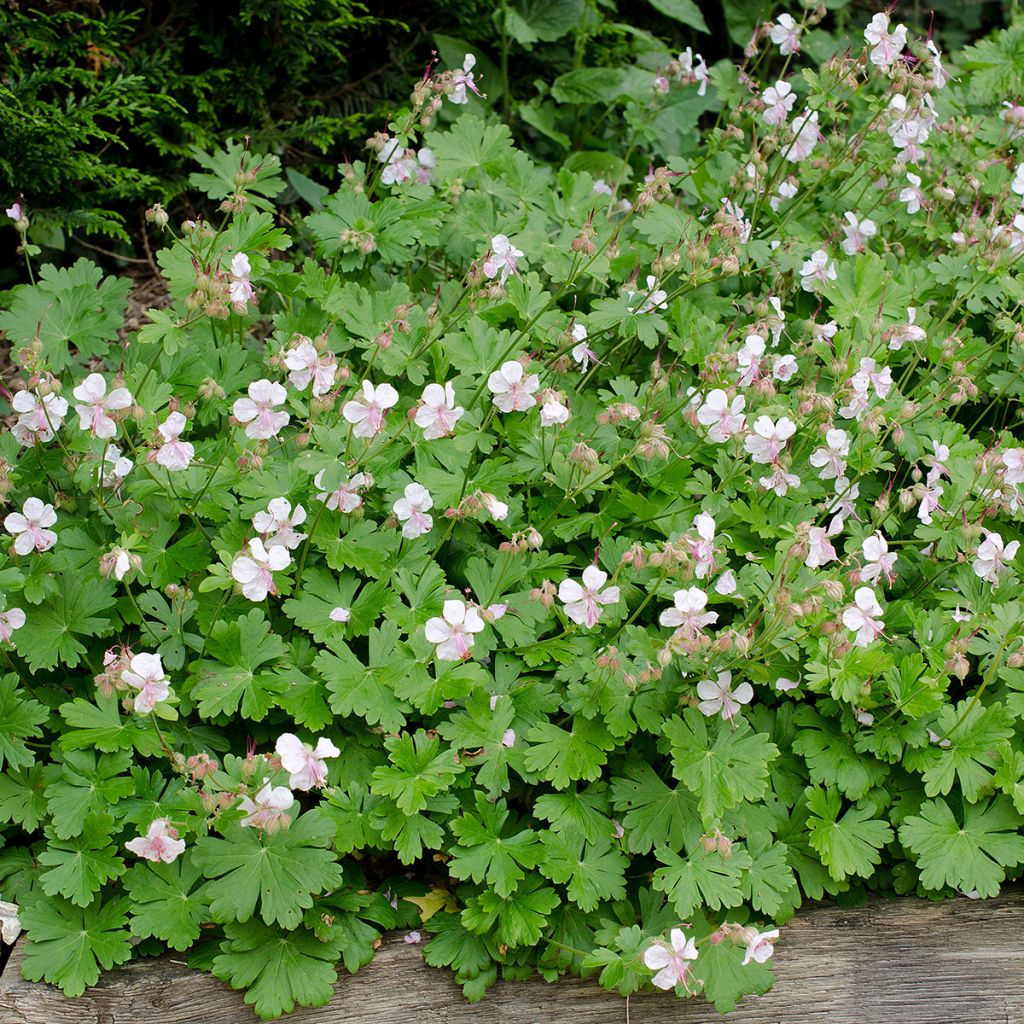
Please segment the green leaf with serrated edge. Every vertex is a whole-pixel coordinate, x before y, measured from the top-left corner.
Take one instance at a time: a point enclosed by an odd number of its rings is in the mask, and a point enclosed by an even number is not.
[[[49,718],[49,710],[18,689],[18,677],[14,675],[0,676],[0,770],[7,764],[9,768],[28,767],[34,763],[35,757],[25,744],[25,740],[42,736],[42,730],[38,727]]]
[[[843,799],[837,792],[810,786],[807,792],[809,844],[818,854],[834,879],[841,881],[850,876],[870,877],[881,860],[880,849],[894,838],[893,830],[883,821],[875,819],[870,809],[852,806],[840,814]]]
[[[202,887],[202,875],[188,852],[171,864],[140,862],[132,866],[122,881],[131,899],[131,916],[130,925],[132,934],[144,938],[151,936],[165,941],[171,948],[182,951],[188,949],[201,935],[200,925],[208,919],[209,909]]]
[[[699,846],[684,858],[666,847],[660,847],[655,852],[663,866],[654,873],[653,884],[655,889],[666,894],[680,918],[684,920],[703,904],[714,910],[738,906],[743,900],[741,881],[743,871],[751,867],[751,858],[741,849],[734,849],[731,857],[724,857],[716,850],[709,851]]]
[[[134,792],[134,782],[125,775],[131,763],[131,754],[124,752],[96,756],[90,751],[70,751],[65,754],[60,777],[47,787],[46,794],[55,832],[59,838],[67,838],[81,834],[89,815],[108,812],[118,801]]]
[[[292,929],[302,920],[302,911],[312,905],[314,895],[338,885],[341,879],[341,869],[328,847],[334,838],[334,828],[318,810],[312,810],[296,817],[289,828],[267,833],[237,825],[227,826],[224,838],[208,836],[197,840],[192,856],[194,865],[210,880],[206,886],[212,917],[218,921],[249,921],[259,904],[260,917],[268,924],[277,924]]]
[[[93,815],[86,819],[81,834],[62,839],[52,832],[47,835],[48,843],[46,849],[40,852],[37,858],[40,864],[47,869],[40,874],[40,885],[49,896],[63,895],[79,906],[86,907],[92,903],[95,895],[107,881],[122,876],[126,866],[111,841],[112,819],[106,815]]]
[[[753,960],[743,966],[744,948],[729,942],[704,945],[697,959],[689,969],[693,980],[702,982],[705,997],[713,1004],[719,1013],[726,1014],[732,1011],[743,997],[749,994],[763,994],[771,988],[774,980],[770,964],[760,964]]]

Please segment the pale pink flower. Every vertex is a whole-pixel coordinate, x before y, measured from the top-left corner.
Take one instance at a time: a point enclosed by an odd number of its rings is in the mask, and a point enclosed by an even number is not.
[[[479,492],[478,497],[483,507],[494,521],[504,521],[508,516],[509,512],[509,508],[508,504],[500,500],[493,494],[486,492]]]
[[[251,268],[248,257],[243,253],[238,253],[232,258],[230,269],[229,297],[231,302],[235,304],[236,312],[243,312],[247,303],[256,303],[255,293],[249,279]]]
[[[763,91],[762,99],[766,105],[761,117],[766,124],[774,126],[784,124],[796,101],[796,96],[788,82],[778,81]]]
[[[880,530],[864,538],[862,545],[862,551],[866,564],[860,569],[860,577],[863,582],[870,584],[876,584],[880,577],[884,578],[887,584],[891,586],[895,580],[894,566],[897,559],[897,554],[888,552],[887,542]]]
[[[679,67],[679,79],[684,84],[698,84],[698,96],[705,96],[709,80],[709,70],[703,57],[699,54],[694,54],[692,47],[688,47],[677,57],[677,63]]]
[[[784,151],[785,160],[792,163],[799,163],[811,156],[820,138],[818,112],[805,109],[799,117],[795,118],[793,123],[794,137]],[[784,195],[781,185],[777,194]]]
[[[835,482],[835,496],[828,505],[828,511],[832,512],[837,514],[838,526],[837,532],[842,526],[842,520],[846,518],[859,518],[856,514],[855,503],[859,495],[859,483],[855,482],[851,483],[846,477],[838,477]]]
[[[786,692],[794,690],[799,687],[799,682],[784,677],[780,677],[776,679],[774,686],[778,692]]]
[[[164,672],[160,654],[141,653],[132,657],[128,668],[121,673],[121,679],[140,692],[135,696],[133,706],[136,713],[145,714],[151,713],[157,703],[167,700],[170,694],[169,685]]]
[[[80,421],[80,428],[88,431],[95,437],[109,439],[115,437],[117,426],[115,420],[108,414],[130,408],[133,400],[128,388],[119,387],[106,394],[106,382],[100,373],[92,373],[87,376],[83,382],[74,388],[73,395],[80,404],[74,406]]]
[[[247,815],[240,823],[240,827],[255,827],[261,829],[271,829],[282,820],[295,801],[293,794],[288,787],[273,787],[270,781],[267,781],[252,799],[247,795],[241,798],[239,808]]]
[[[790,488],[799,488],[801,481],[798,475],[788,472],[781,465],[775,464],[771,475],[759,478],[759,483],[762,488],[773,491],[780,497],[785,497]]]
[[[836,559],[837,554],[830,538],[841,532],[841,521],[835,521],[827,527],[812,526],[809,530],[808,541],[808,552],[805,558],[805,565],[809,568],[818,568]]]
[[[13,606],[0,614],[0,642],[10,641],[15,630],[19,629],[25,624],[26,618],[25,612],[20,608]]]
[[[352,435],[362,438],[371,438],[382,430],[387,411],[399,401],[399,394],[392,385],[385,382],[375,387],[370,381],[364,380],[361,385],[361,392],[357,397],[346,402],[342,408],[342,415],[347,422],[353,425]]]
[[[773,942],[778,938],[780,931],[776,928],[762,933],[753,927],[746,929],[746,944],[745,957],[740,966],[745,966],[752,961],[760,964],[765,962],[771,958],[774,952]]]
[[[784,56],[800,52],[800,35],[802,30],[789,13],[783,13],[777,17],[770,30],[769,36],[772,42],[779,46],[780,53]]]
[[[240,584],[243,595],[254,602],[262,601],[270,594],[276,594],[277,590],[273,578],[273,572],[283,570],[291,564],[291,557],[287,548],[282,545],[274,545],[267,549],[259,538],[253,538],[248,545],[249,555],[240,554],[232,561],[231,576]]]
[[[868,647],[881,633],[885,625],[881,619],[883,611],[872,588],[867,586],[861,586],[854,593],[854,604],[846,608],[842,614],[843,624],[856,634],[854,642],[857,646]]]
[[[1011,191],[1017,195],[1024,197],[1024,163],[1017,166],[1014,176],[1011,182]]]
[[[315,747],[303,742],[294,734],[284,733],[277,740],[275,749],[284,770],[289,772],[289,787],[303,791],[323,787],[327,780],[327,767],[325,759],[338,757],[341,752],[331,740],[325,737],[319,738]]]
[[[24,218],[23,209],[21,201],[16,201],[13,205],[5,210],[6,215],[13,221],[17,222]]]
[[[599,362],[596,353],[590,349],[586,342],[588,335],[586,327],[580,323],[574,323],[571,332],[573,339],[578,343],[571,349],[571,356],[579,366],[581,372],[586,372],[592,362]]]
[[[184,852],[186,845],[184,841],[177,838],[178,834],[166,818],[158,818],[151,822],[145,835],[126,842],[126,848],[137,856],[153,862],[172,863]]]
[[[334,490],[330,492],[323,490],[317,492],[317,499],[326,504],[327,508],[345,513],[350,513],[363,504],[362,496],[358,493],[360,489],[368,488],[373,485],[373,479],[371,475],[363,473],[356,473],[348,483],[342,483]],[[321,470],[314,476],[314,484],[318,489],[324,487],[324,479],[326,470]]]
[[[1024,448],[1007,449],[1001,453],[1001,460],[1004,466],[1003,477],[1006,484],[1015,485],[1024,483]]]
[[[759,380],[762,375],[761,363],[766,347],[765,337],[755,334],[747,335],[744,344],[737,355],[739,379],[738,387],[747,387]]]
[[[124,479],[134,467],[133,461],[123,455],[116,445],[108,444],[103,454],[102,465],[102,483],[105,488],[119,488]]]
[[[505,284],[509,276],[518,273],[518,260],[523,257],[524,253],[513,245],[505,234],[499,234],[492,237],[489,250],[482,265],[484,275],[490,280],[498,276],[500,285]]]
[[[475,55],[467,53],[464,58],[462,69],[456,69],[453,73],[451,91],[447,94],[449,99],[452,103],[461,105],[468,103],[468,90],[480,96],[479,90],[475,83],[473,69],[476,63]]]
[[[674,603],[672,607],[665,609],[660,613],[659,622],[661,626],[682,630],[684,636],[691,639],[696,638],[705,627],[717,621],[718,612],[705,612],[708,598],[704,591],[695,586],[675,591],[673,599]]]
[[[683,929],[673,928],[670,932],[669,941],[657,940],[647,947],[643,956],[644,964],[651,970],[657,972],[652,979],[654,986],[663,990],[671,990],[678,984],[682,984],[688,988],[687,977],[690,962],[698,958],[698,950],[693,939],[687,937]]]
[[[641,314],[651,312],[657,309],[667,309],[667,292],[658,287],[658,279],[652,275],[647,275],[646,280],[647,292],[631,291],[627,292],[627,301],[635,303],[637,299],[644,299],[641,304],[628,306],[630,312]]]
[[[537,404],[534,394],[539,389],[539,376],[535,374],[526,375],[521,362],[512,360],[504,363],[499,370],[493,372],[489,375],[487,385],[493,396],[493,404],[502,412],[524,411]]]
[[[248,396],[237,399],[234,403],[232,411],[236,420],[247,425],[245,431],[248,438],[265,440],[276,436],[289,421],[289,414],[284,411],[275,411],[275,407],[283,404],[287,397],[287,391],[281,384],[267,379],[261,379],[248,385]]]
[[[919,175],[908,171],[906,177],[910,184],[899,192],[899,201],[906,204],[908,214],[913,215],[920,211],[925,201],[925,195],[920,186],[922,180]]]
[[[999,533],[983,529],[986,538],[978,547],[973,569],[976,576],[985,581],[997,585],[1001,574],[1015,557],[1021,543],[1015,539],[1006,545]]]
[[[404,490],[404,497],[397,500],[393,506],[393,511],[402,524],[402,535],[408,539],[415,539],[430,531],[433,527],[433,518],[428,512],[433,506],[433,500],[427,489],[418,483],[414,482],[407,485]]]
[[[589,565],[582,572],[582,585],[575,580],[565,579],[560,582],[558,593],[559,599],[564,603],[566,615],[573,621],[590,629],[599,621],[602,611],[602,606],[619,603],[621,589],[617,586],[610,586],[602,590],[608,578],[608,574],[594,565]]]
[[[735,575],[731,568],[722,572],[715,584],[715,591],[722,596],[728,596],[737,592],[737,583]]]
[[[801,286],[804,291],[812,292],[831,281],[837,280],[837,272],[834,264],[829,261],[827,252],[823,249],[818,249],[800,268]]]
[[[386,185],[395,184],[401,184],[411,180],[416,172],[416,161],[412,150],[408,150],[402,146],[398,138],[388,140],[379,152],[377,159],[386,165],[381,174],[381,183]]]
[[[877,234],[877,227],[873,220],[865,218],[859,220],[853,212],[848,212],[843,215],[846,223],[841,226],[845,236],[841,244],[842,251],[851,256],[865,251],[868,241]]]
[[[798,192],[798,186],[795,181],[788,179],[780,183],[776,191],[769,199],[769,204],[772,210],[777,212],[782,203],[796,196]]]
[[[694,517],[693,526],[698,534],[699,540],[695,541],[689,537],[685,538],[687,549],[696,561],[694,572],[696,578],[703,579],[713,572],[715,566],[714,551],[714,541],[716,529],[716,522],[713,516],[706,513],[699,513]]]
[[[0,901],[0,941],[9,946],[13,946],[22,931],[19,915],[19,908],[16,903],[5,901]]]
[[[869,383],[866,377],[856,375],[848,382],[850,390],[848,401],[846,405],[840,407],[838,411],[843,418],[852,418],[860,421],[869,408]]]
[[[791,379],[796,373],[798,368],[795,356],[791,354],[787,354],[778,357],[773,361],[772,370],[772,376],[781,382],[785,382]]]
[[[948,446],[933,438],[932,443],[933,452],[931,456],[926,456],[924,460],[926,464],[930,464],[930,468],[926,478],[926,485],[930,487],[940,481],[942,477],[950,477],[949,471],[945,463],[950,456],[950,450]]]
[[[697,685],[698,695],[701,699],[698,705],[700,712],[710,718],[720,713],[722,720],[731,721],[740,711],[742,706],[750,703],[754,694],[752,686],[747,682],[742,682],[733,691],[731,671],[718,672],[716,680],[702,679]]]
[[[540,412],[540,419],[542,427],[547,427],[555,425],[562,425],[570,419],[570,412],[567,406],[552,394],[542,404]]]
[[[504,731],[501,741],[502,748],[510,748],[514,746],[516,739],[516,732],[510,728]]]
[[[755,420],[752,433],[744,438],[744,447],[756,463],[770,464],[778,460],[779,456],[789,439],[793,437],[796,431],[796,423],[784,416],[774,423],[769,416],[762,415]]]
[[[331,621],[338,623],[348,623],[351,619],[351,610],[342,606],[336,606],[330,611],[328,616]]]
[[[269,502],[267,510],[258,512],[254,515],[252,521],[254,529],[263,536],[265,547],[270,548],[276,545],[282,545],[290,550],[295,549],[308,536],[295,529],[306,521],[306,512],[302,505],[295,506],[294,511],[289,500],[283,497],[273,499]]]
[[[944,489],[938,482],[933,485],[925,488],[921,496],[919,507],[917,513],[919,520],[926,525],[931,525],[933,512],[941,509],[940,502]]]
[[[476,643],[473,634],[483,631],[485,624],[477,609],[458,599],[444,601],[442,616],[430,618],[425,625],[425,636],[428,642],[436,645],[435,655],[439,661],[459,661],[470,657],[470,648]]]
[[[1007,137],[1011,142],[1024,137],[1024,104],[1003,101],[1004,110],[1000,114],[1001,119],[1007,127]]]
[[[158,425],[157,430],[164,442],[156,452],[156,462],[170,471],[179,471],[188,468],[194,457],[195,450],[191,443],[181,441],[180,436],[187,424],[186,418],[179,410],[169,414],[165,422]]]
[[[874,389],[875,393],[879,398],[884,399],[889,393],[893,385],[891,369],[885,366],[879,367],[875,360],[869,356],[860,360],[859,369],[851,381],[855,389],[860,390]]]
[[[907,307],[908,318],[906,323],[892,328],[887,348],[898,352],[906,342],[916,343],[926,339],[926,332],[920,327],[915,324],[916,316],[916,307]]]
[[[416,411],[414,421],[422,430],[426,440],[438,439],[452,434],[458,421],[464,415],[465,409],[457,405],[454,387],[450,381],[443,385],[435,383],[428,384],[422,394],[419,406]]]
[[[303,338],[299,344],[287,352],[284,359],[285,364],[289,371],[289,381],[297,390],[302,391],[312,382],[312,395],[318,398],[330,392],[334,385],[337,371],[337,364],[333,352],[328,351],[321,353],[308,338]]]
[[[25,446],[33,446],[37,441],[45,443],[53,439],[54,433],[60,429],[68,410],[68,402],[53,392],[40,397],[30,390],[20,390],[13,395],[12,402],[13,411],[20,414],[12,429],[12,433],[18,442]]]
[[[745,405],[745,397],[739,394],[730,401],[726,392],[720,389],[714,389],[709,393],[697,412],[697,421],[708,428],[708,439],[717,443],[724,443],[735,434],[743,430],[745,419],[743,412]]]
[[[864,38],[871,47],[870,56],[871,63],[886,70],[895,62],[906,45],[907,31],[906,27],[900,23],[890,34],[889,30],[890,20],[886,13],[880,12],[875,14],[864,32]]]
[[[9,513],[4,520],[4,526],[8,533],[14,537],[14,548],[17,554],[25,555],[34,549],[40,553],[48,550],[54,546],[57,540],[57,533],[48,528],[56,523],[57,517],[53,506],[31,496],[25,501],[21,513]]]

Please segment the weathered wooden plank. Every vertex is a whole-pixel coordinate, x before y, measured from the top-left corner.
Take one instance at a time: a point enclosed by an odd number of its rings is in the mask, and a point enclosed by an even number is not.
[[[784,929],[776,951],[777,986],[765,997],[748,999],[727,1021],[739,1024],[1024,1024],[1024,892],[1015,891],[990,901],[952,900],[936,904],[912,899],[875,900],[855,910],[822,905],[808,908]],[[387,940],[372,964],[356,976],[340,975],[331,1004],[318,1009],[301,1009],[289,1018],[295,1024],[357,1024],[430,1021],[439,1024],[537,1024],[550,1021],[568,1024],[626,1024],[627,1002],[600,989],[593,981],[499,983],[481,1004],[467,1004],[449,974],[425,966],[419,948],[396,937]],[[0,1024],[251,1024],[256,1018],[243,1003],[241,994],[166,957],[133,963],[108,974],[80,1000],[68,1000],[50,986],[27,983],[20,977],[20,945],[0,979]],[[630,999],[628,1020],[635,1024],[710,1024],[717,1016],[700,1000],[681,1002],[671,996],[647,995]]]

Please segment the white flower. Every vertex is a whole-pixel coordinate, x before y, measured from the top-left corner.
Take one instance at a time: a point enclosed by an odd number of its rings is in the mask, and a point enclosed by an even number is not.
[[[733,691],[731,670],[717,673],[717,680],[702,679],[697,686],[698,695],[701,699],[698,705],[699,710],[706,716],[711,717],[720,713],[723,720],[732,720],[739,712],[742,705],[746,705],[752,700],[754,693],[752,686],[747,682],[740,683]]]
[[[297,532],[295,528],[301,525],[306,519],[306,512],[302,505],[297,505],[293,511],[291,503],[284,497],[272,499],[269,503],[267,510],[258,512],[254,515],[252,521],[254,529],[264,537],[264,544],[268,548],[278,545],[282,545],[290,550],[297,547],[308,535]]]
[[[289,421],[289,414],[284,411],[274,411],[274,407],[281,405],[287,399],[287,391],[281,384],[267,379],[261,379],[250,384],[247,389],[248,397],[239,398],[234,402],[232,411],[236,420],[246,425],[246,435],[252,439],[268,439],[274,437]]]
[[[100,373],[92,373],[80,384],[73,389],[73,396],[80,404],[75,405],[75,410],[79,416],[80,428],[88,431],[95,437],[109,439],[115,436],[117,429],[115,420],[107,413],[121,411],[130,407],[133,400],[130,392],[125,387],[119,387],[106,394],[106,382]]]
[[[423,391],[419,406],[416,411],[414,421],[423,431],[425,439],[430,440],[438,439],[453,434],[457,421],[464,415],[465,409],[457,405],[453,384],[449,382],[443,385],[435,383],[428,384]]]
[[[770,417],[763,415],[758,417],[753,426],[753,433],[744,438],[744,447],[751,456],[754,462],[769,464],[775,462],[789,439],[795,434],[796,424],[787,417],[781,417],[777,422],[773,422]]]
[[[236,305],[236,312],[242,313],[247,303],[256,301],[255,293],[249,279],[251,268],[248,257],[243,253],[237,253],[232,259],[230,266],[229,297],[231,302]]]
[[[20,414],[18,419],[12,428],[12,433],[18,442],[25,446],[33,446],[37,441],[47,443],[61,427],[68,410],[68,402],[53,392],[40,397],[30,390],[20,390],[13,395],[12,402],[13,411]]]
[[[136,713],[147,714],[151,712],[157,703],[167,700],[170,694],[169,685],[165,676],[160,655],[145,653],[140,653],[131,658],[128,669],[121,672],[121,679],[140,692],[135,696],[133,706]]]
[[[540,412],[540,420],[543,427],[564,424],[570,419],[570,412],[567,406],[552,394],[542,404]]]
[[[784,677],[780,677],[776,679],[774,686],[778,692],[786,692],[794,690],[799,687],[799,682]]]
[[[346,402],[342,408],[342,414],[345,420],[353,425],[352,435],[362,438],[371,438],[382,430],[387,411],[398,402],[399,396],[394,387],[386,382],[375,387],[370,381],[364,380],[361,385],[361,392],[357,397]]]
[[[865,583],[877,584],[879,577],[883,577],[890,586],[895,582],[894,566],[898,556],[894,553],[889,553],[886,539],[880,530],[864,538],[862,545],[862,553],[867,563],[860,569],[860,577]]]
[[[512,360],[504,363],[499,370],[493,372],[489,375],[487,385],[493,396],[493,403],[502,412],[524,411],[537,404],[534,394],[539,389],[539,378],[537,374],[526,375],[520,362]]]
[[[494,521],[504,521],[507,517],[509,512],[509,508],[508,504],[500,500],[493,494],[486,492],[481,492],[477,495],[484,508]]]
[[[798,368],[795,357],[791,353],[778,357],[773,361],[772,370],[772,376],[781,382],[785,382],[791,379],[796,373]]]
[[[490,248],[482,267],[484,274],[489,280],[497,276],[501,285],[505,284],[509,276],[518,273],[518,260],[525,254],[516,248],[504,234],[498,234],[491,239]]]
[[[739,378],[737,386],[746,387],[759,380],[762,374],[760,361],[766,349],[766,341],[761,335],[751,334],[745,340],[744,345],[737,356]]]
[[[243,796],[238,807],[248,815],[240,823],[240,827],[255,827],[261,829],[273,827],[285,816],[285,812],[291,808],[296,800],[288,787],[274,787],[268,780],[253,798]]]
[[[658,281],[656,277],[649,274],[646,278],[647,293],[632,291],[627,292],[627,302],[635,302],[639,298],[644,298],[641,306],[632,305],[628,306],[630,313],[644,313],[667,308],[667,293],[658,287]]]
[[[473,634],[483,631],[485,624],[477,609],[458,599],[444,601],[442,616],[429,619],[425,626],[425,636],[428,641],[436,645],[435,655],[439,661],[459,661],[470,657],[470,649],[476,640]]]
[[[906,176],[911,185],[902,189],[899,194],[899,201],[906,204],[908,214],[913,215],[921,209],[925,199],[924,193],[920,188],[922,178],[912,172],[908,172]]]
[[[1012,192],[1023,197],[1024,197],[1024,163],[1017,166],[1011,185]]]
[[[719,577],[715,584],[715,591],[722,596],[728,596],[737,592],[737,583],[735,575],[731,569],[726,569]]]
[[[362,498],[358,491],[363,488],[370,488],[373,484],[373,478],[368,474],[356,473],[348,483],[339,484],[335,490],[330,492],[318,490],[317,499],[326,504],[327,508],[345,513],[350,513],[362,505]],[[314,483],[317,488],[322,488],[326,470],[321,470],[314,476]]]
[[[21,513],[14,512],[7,515],[4,520],[4,526],[8,533],[14,537],[14,548],[17,554],[25,555],[34,549],[39,552],[45,552],[54,546],[57,540],[57,533],[47,528],[56,524],[57,517],[53,506],[31,496],[25,501]]]
[[[582,573],[582,585],[577,581],[569,579],[562,580],[559,586],[558,597],[565,605],[565,613],[572,621],[582,625],[589,629],[596,625],[601,615],[603,605],[618,603],[620,596],[620,587],[612,586],[602,590],[608,578],[607,573],[592,565],[588,565]]]
[[[718,612],[705,612],[708,598],[704,591],[696,587],[675,590],[673,607],[663,610],[659,617],[659,623],[664,627],[680,629],[687,638],[695,638],[703,631],[704,627],[718,621]]]
[[[789,489],[799,487],[801,482],[799,476],[788,472],[780,465],[775,465],[771,475],[759,478],[759,483],[762,488],[773,491],[780,497],[785,497]]]
[[[754,928],[747,928],[745,957],[740,966],[745,966],[752,961],[759,963],[764,963],[772,957],[774,950],[773,941],[778,938],[780,931],[776,928],[762,933]]]
[[[698,533],[699,541],[688,537],[684,538],[688,550],[695,560],[694,573],[697,579],[705,579],[714,569],[715,564],[714,553],[714,541],[716,529],[716,522],[713,516],[706,513],[699,513],[694,517],[693,526]]]
[[[687,47],[677,58],[680,81],[685,84],[699,84],[698,96],[704,96],[709,82],[709,70],[703,57],[699,54],[694,54],[692,47]]]
[[[322,788],[327,780],[327,767],[324,759],[338,757],[341,752],[332,741],[325,737],[319,738],[315,748],[289,733],[284,733],[277,740],[275,749],[284,770],[290,772],[289,783],[291,788],[306,791],[315,788]]]
[[[1003,451],[1000,456],[1004,466],[1003,475],[1004,480],[1007,484],[1014,485],[1024,483],[1024,448],[1015,448]]]
[[[799,38],[801,33],[801,28],[789,13],[782,13],[775,21],[770,31],[770,38],[772,42],[779,46],[780,54],[785,55],[799,52],[800,48]]]
[[[932,521],[932,512],[940,509],[940,502],[944,489],[938,482],[933,485],[926,487],[922,494],[917,514],[920,521],[926,525],[930,525]]]
[[[853,212],[848,212],[843,215],[847,223],[841,226],[845,236],[841,246],[843,252],[850,256],[864,251],[869,240],[877,234],[877,227],[873,221],[867,218],[859,220]]]
[[[908,320],[905,324],[892,328],[888,344],[889,349],[896,351],[900,350],[903,344],[908,342],[915,343],[926,340],[926,332],[915,323],[916,317],[916,307],[907,307]]]
[[[889,393],[893,384],[891,369],[884,366],[880,368],[874,359],[870,357],[865,357],[860,360],[859,369],[850,382],[856,390],[863,391],[872,387],[879,398],[884,399]]]
[[[855,591],[854,598],[855,603],[844,610],[842,616],[843,624],[856,634],[854,642],[857,646],[868,647],[882,631],[884,627],[881,617],[883,613],[874,591],[869,586],[862,586]]]
[[[5,642],[10,640],[14,631],[25,625],[26,617],[25,613],[22,608],[12,607],[1,613],[0,614],[0,642]]]
[[[986,539],[978,546],[976,559],[973,564],[974,573],[981,579],[996,585],[999,581],[1000,574],[1004,571],[1008,563],[1014,559],[1020,546],[1020,542],[1015,540],[1005,545],[1000,534],[989,530],[983,530]]]
[[[351,610],[342,606],[336,606],[330,610],[328,617],[332,621],[338,623],[348,623],[351,619]]]
[[[176,411],[169,414],[165,422],[158,425],[157,430],[164,442],[156,452],[156,462],[170,471],[179,471],[188,468],[194,457],[194,447],[191,443],[180,441],[180,435],[187,424],[186,417],[180,412]]]
[[[134,467],[133,461],[123,455],[116,445],[108,444],[105,449],[102,462],[102,483],[105,488],[118,488],[128,474]]]
[[[743,413],[745,406],[745,397],[739,394],[730,402],[726,392],[720,389],[715,389],[710,392],[697,412],[698,422],[708,427],[708,439],[717,443],[723,443],[743,429],[745,421]]]
[[[778,187],[775,193],[769,200],[769,204],[772,210],[777,212],[781,203],[796,196],[798,192],[798,185],[794,182],[790,180],[784,180]]]
[[[578,343],[571,349],[571,355],[573,359],[579,366],[581,372],[586,372],[592,362],[599,362],[597,355],[586,343],[588,335],[586,327],[579,322],[573,324],[571,332],[572,337]]]
[[[827,527],[811,526],[808,532],[808,552],[805,558],[805,565],[809,568],[818,568],[837,558],[836,551],[829,538],[840,532],[842,527],[841,521],[835,521]]]
[[[474,74],[472,70],[476,63],[475,55],[467,53],[464,58],[462,69],[456,69],[452,74],[452,89],[447,94],[450,101],[456,104],[466,104],[468,100],[467,89],[480,96],[479,90],[474,81]]]
[[[804,291],[813,292],[823,285],[837,279],[837,272],[834,264],[829,261],[827,252],[823,249],[819,249],[803,264],[800,271],[801,279],[801,286]]]
[[[232,562],[231,575],[241,586],[244,597],[256,602],[264,600],[268,594],[277,594],[272,573],[284,569],[290,565],[291,557],[287,548],[282,545],[271,546],[268,550],[260,539],[254,538],[248,544],[249,555],[239,554]]]
[[[875,14],[864,32],[864,38],[871,47],[870,59],[873,64],[886,70],[896,61],[906,44],[907,28],[900,23],[891,34],[889,30],[889,16],[882,12]]]
[[[145,836],[140,836],[124,844],[128,850],[140,857],[155,862],[172,863],[184,852],[186,845],[184,841],[177,838],[177,832],[165,818],[159,818],[150,823]]]
[[[5,210],[6,215],[13,221],[17,222],[23,219],[23,208],[20,201],[16,201],[13,205]]]
[[[643,958],[645,966],[657,972],[652,979],[654,986],[663,990],[670,990],[680,983],[686,985],[689,962],[697,959],[698,951],[694,940],[688,937],[681,929],[673,928],[670,932],[669,941],[659,940],[654,942],[645,950]]]
[[[808,158],[813,152],[820,138],[818,112],[805,109],[799,117],[795,118],[793,123],[794,137],[784,151],[785,160],[794,163],[799,163]],[[781,185],[777,194],[784,195]]]
[[[334,354],[329,351],[321,353],[308,338],[302,338],[299,344],[287,352],[284,359],[285,364],[289,371],[289,381],[298,390],[304,390],[312,380],[312,395],[317,398],[326,394],[333,388],[337,370],[337,366]]]
[[[765,109],[762,113],[762,120],[768,125],[779,125],[785,122],[797,98],[788,82],[778,81],[763,91],[762,98],[765,104]]]
[[[394,503],[393,510],[398,519],[403,523],[402,534],[406,539],[415,539],[430,531],[433,526],[433,517],[427,513],[433,506],[433,500],[427,489],[418,483],[414,482],[407,485],[404,490],[404,497]]]

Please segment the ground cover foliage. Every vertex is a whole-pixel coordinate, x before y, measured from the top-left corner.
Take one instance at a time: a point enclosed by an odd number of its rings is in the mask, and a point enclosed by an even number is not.
[[[329,1000],[338,964],[353,972],[370,960],[382,932],[399,927],[476,1000],[499,978],[585,974],[625,996],[651,985],[729,1008],[769,986],[776,931],[807,900],[868,893],[993,896],[1024,864],[1024,618],[1019,594],[1024,328],[1022,324],[1024,27],[1011,27],[950,59],[926,36],[877,14],[850,50],[810,59],[822,11],[759,24],[742,68],[685,51],[643,68],[578,68],[536,117],[553,139],[601,107],[620,142],[553,167],[526,154],[482,95],[489,83],[471,53],[432,67],[333,190],[293,174],[305,213],[278,216],[287,181],[278,157],[239,138],[201,156],[189,183],[207,216],[178,222],[157,205],[148,211],[172,305],[122,332],[129,283],[88,261],[40,267],[28,195],[7,210],[29,281],[6,294],[0,322],[14,358],[0,454],[6,540],[0,566],[0,881],[7,934],[27,931],[25,974],[78,996],[110,966],[170,948],[238,988],[263,1018]],[[635,154],[651,154],[650,170],[632,175]]]

